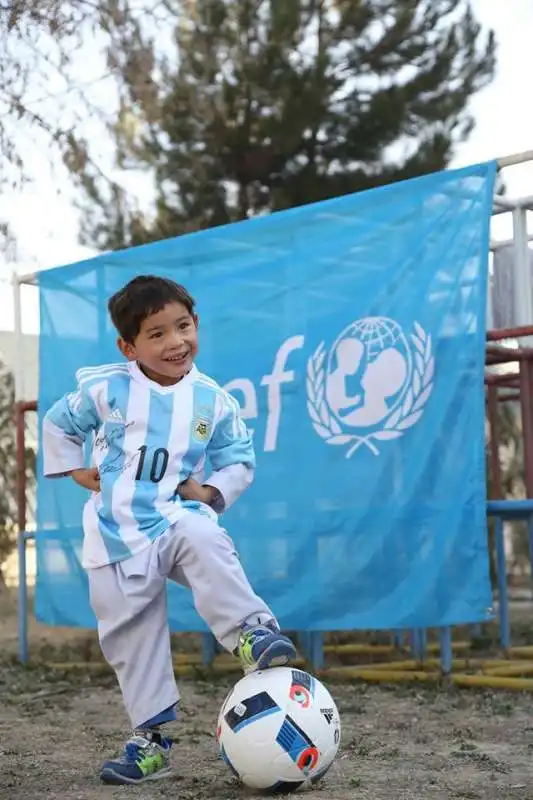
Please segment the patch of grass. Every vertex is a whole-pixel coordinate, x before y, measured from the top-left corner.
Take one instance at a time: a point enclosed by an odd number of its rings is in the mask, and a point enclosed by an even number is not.
[[[339,705],[339,714],[352,714],[356,715],[365,714],[366,709],[362,703],[356,702],[348,702],[340,701],[338,705]]]
[[[383,751],[382,756],[383,758],[388,759],[396,759],[400,757],[401,751],[399,747],[395,746],[396,747],[391,747],[390,749]]]
[[[345,744],[343,749],[350,752],[359,757],[363,757],[368,756],[372,752],[373,748],[369,741],[365,740],[365,738],[360,738],[354,737]]]
[[[478,750],[476,746],[470,746],[470,749],[465,742],[459,750],[452,751],[451,756],[457,758],[466,760],[482,769],[505,774],[509,772],[509,768],[489,755]]]
[[[452,732],[452,737],[457,740],[462,741],[466,740],[470,740],[474,738],[474,735],[471,729],[466,726],[461,728],[455,728]]]
[[[477,745],[472,742],[462,742],[460,746],[460,752],[464,753],[467,752],[473,752],[477,750]]]
[[[492,694],[487,699],[486,706],[489,712],[495,715],[509,717],[515,713],[515,704],[512,699],[504,695]]]

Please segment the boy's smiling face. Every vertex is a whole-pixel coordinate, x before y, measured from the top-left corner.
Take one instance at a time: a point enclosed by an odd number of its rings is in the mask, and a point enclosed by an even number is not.
[[[119,337],[118,345],[123,355],[131,361],[136,360],[149,378],[162,385],[172,385],[182,379],[191,369],[198,350],[198,319],[196,315],[191,315],[185,306],[179,302],[170,302],[161,310],[146,317],[141,324],[140,331],[132,344]]]

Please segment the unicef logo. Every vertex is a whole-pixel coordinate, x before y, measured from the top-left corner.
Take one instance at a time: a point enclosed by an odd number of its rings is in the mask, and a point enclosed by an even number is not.
[[[307,363],[307,405],[314,429],[330,445],[348,445],[346,457],[350,457],[360,446],[365,445],[375,454],[379,453],[376,442],[399,438],[420,419],[433,387],[434,365],[431,338],[416,321],[409,339],[395,320],[382,317],[368,317],[352,323],[339,335],[328,354],[322,341]]]

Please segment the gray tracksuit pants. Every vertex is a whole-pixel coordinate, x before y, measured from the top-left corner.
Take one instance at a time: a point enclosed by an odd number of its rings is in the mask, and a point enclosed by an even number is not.
[[[167,615],[166,578],[192,589],[195,607],[222,646],[232,652],[237,645],[240,625],[251,618],[258,619],[262,622],[273,617],[272,612],[252,590],[231,540],[224,529],[207,516],[191,513],[171,527],[144,551],[124,561],[88,570],[91,604],[98,622],[98,635],[104,657],[116,673],[131,724],[135,728],[177,702],[179,697],[173,671]]]

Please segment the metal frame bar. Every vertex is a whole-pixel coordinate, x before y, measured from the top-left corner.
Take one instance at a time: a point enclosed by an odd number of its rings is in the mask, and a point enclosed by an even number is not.
[[[515,269],[515,286],[520,287],[516,299],[519,304],[521,322],[528,330],[516,329],[517,336],[529,336],[533,342],[533,299],[528,282],[527,250],[529,241],[533,241],[533,234],[528,234],[526,212],[533,209],[533,196],[515,199],[499,196],[494,196],[492,216],[504,213],[513,213],[513,238],[507,242],[491,242],[492,252],[508,243],[518,245]],[[503,546],[503,521],[505,515],[527,519],[531,542],[533,547],[533,500],[521,501],[489,501],[486,513],[496,517],[498,574],[500,597],[500,626],[502,645],[507,648],[510,644],[507,593],[507,582],[505,578],[505,554]],[[19,467],[18,474],[19,525],[18,544],[19,578],[18,601],[19,657],[23,664],[28,660],[28,609],[26,559],[26,542],[35,535],[26,531],[26,500],[25,471]],[[17,447],[24,447],[24,415],[26,410],[35,410],[37,404],[25,402],[24,364],[18,359],[15,371],[15,392],[17,428]],[[22,352],[22,331],[21,286],[38,284],[38,272],[12,276],[14,296],[16,345],[18,352]],[[324,662],[323,633],[314,631],[304,631],[299,634],[301,646],[315,669],[321,669]],[[452,640],[450,627],[439,628],[441,669],[443,674],[449,675],[452,667]],[[427,642],[427,629],[411,630],[411,644],[414,657],[420,659],[425,657]],[[503,156],[496,159],[498,170],[533,160],[533,150]],[[203,663],[210,663],[218,650],[210,633],[203,635]],[[523,360],[526,364],[530,357],[522,351],[517,355],[515,350],[509,361]],[[392,631],[393,641],[397,644],[403,641],[404,631]],[[488,337],[492,342],[510,337],[508,331],[506,335]],[[530,557],[533,565],[533,549]]]

